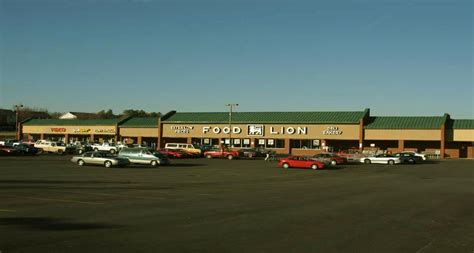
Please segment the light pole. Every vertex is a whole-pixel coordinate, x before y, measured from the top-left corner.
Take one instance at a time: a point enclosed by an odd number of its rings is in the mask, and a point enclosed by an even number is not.
[[[231,148],[232,146],[232,117],[233,107],[239,106],[239,104],[226,104],[226,106],[230,107],[229,118],[229,142]]]
[[[19,108],[21,108],[24,106],[21,104],[17,105],[15,105],[15,127],[17,140],[20,140],[19,118]]]

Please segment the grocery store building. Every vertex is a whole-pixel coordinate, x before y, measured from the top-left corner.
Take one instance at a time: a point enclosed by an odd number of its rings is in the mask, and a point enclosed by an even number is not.
[[[196,143],[202,145],[223,145],[232,146],[236,149],[247,147],[264,147],[280,153],[298,155],[310,155],[321,152],[353,149],[361,151],[377,151],[396,152],[406,150],[422,152],[440,158],[474,158],[474,119],[459,120],[451,119],[449,114],[438,116],[408,117],[371,116],[369,108],[362,111],[336,112],[233,112],[231,121],[228,112],[195,112],[189,113],[172,111],[158,118],[144,118],[138,117],[101,120],[53,120],[49,119],[39,120],[34,119],[22,122],[21,133],[24,139],[48,139],[65,141],[114,142],[139,143],[155,148],[163,147],[167,143]]]

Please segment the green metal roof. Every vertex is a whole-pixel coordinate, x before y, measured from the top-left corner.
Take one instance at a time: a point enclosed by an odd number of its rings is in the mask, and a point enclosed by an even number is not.
[[[99,126],[106,125],[108,126],[117,124],[120,120],[121,119],[86,119],[82,120],[78,119],[32,119],[27,121],[22,125],[33,126],[38,126],[36,125],[42,126],[46,125],[61,126]]]
[[[120,127],[133,128],[157,128],[158,126],[158,118],[156,117],[133,117],[126,121],[121,124]]]
[[[446,118],[442,116],[439,117],[435,116],[422,116],[418,117],[412,116],[390,116],[386,117],[371,117],[364,129],[440,129],[442,124],[445,122]]]
[[[453,123],[453,129],[474,129],[474,119],[455,119]]]
[[[363,118],[366,113],[365,111],[357,111],[353,112],[232,112],[232,122],[235,123],[292,123],[297,124],[312,123],[321,124],[326,123],[357,124]],[[229,123],[229,112],[214,112],[204,113],[196,112],[194,113],[177,113],[162,121],[165,123]]]

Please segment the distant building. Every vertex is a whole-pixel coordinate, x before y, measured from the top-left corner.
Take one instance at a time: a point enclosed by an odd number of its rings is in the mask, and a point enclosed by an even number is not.
[[[67,112],[60,116],[59,119],[97,119],[98,117],[99,116],[95,113],[76,112]]]

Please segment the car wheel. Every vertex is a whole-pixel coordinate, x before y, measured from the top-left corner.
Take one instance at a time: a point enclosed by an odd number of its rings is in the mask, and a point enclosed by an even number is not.
[[[410,158],[408,161],[410,163],[416,163],[416,161],[415,160]]]
[[[207,156],[206,154],[206,158],[211,159],[212,157],[212,156],[208,154]]]
[[[115,149],[111,149],[110,152],[111,154],[115,154],[116,152],[116,150]]]
[[[389,160],[388,163],[389,165],[393,165],[396,163],[392,160]]]
[[[98,149],[99,148],[94,148],[94,152],[95,150],[97,153]]]
[[[319,167],[315,164],[311,165],[311,167],[312,170],[317,170],[318,168]]]
[[[234,158],[233,155],[229,155],[226,157],[230,160],[232,160]]]
[[[112,166],[112,162],[110,161],[106,161],[104,164],[104,165],[106,168],[110,168]]]
[[[86,163],[82,160],[78,160],[77,163],[79,166],[82,166]]]
[[[253,156],[254,155],[250,153],[249,155],[248,153],[248,158],[252,158]]]
[[[288,169],[290,167],[288,163],[284,163],[282,166],[283,168]]]
[[[366,164],[371,164],[371,160],[369,159],[365,159],[364,162]]]
[[[61,149],[59,149],[58,152],[58,154],[62,155],[63,153],[64,155],[64,151]]]
[[[157,167],[158,166],[158,162],[156,160],[152,160],[154,161],[151,161],[150,165],[153,167]]]
[[[336,166],[337,164],[337,162],[333,160],[332,160],[330,164],[332,165],[330,166]]]
[[[82,148],[81,150],[80,148],[78,151],[78,154],[82,154],[83,152]]]

